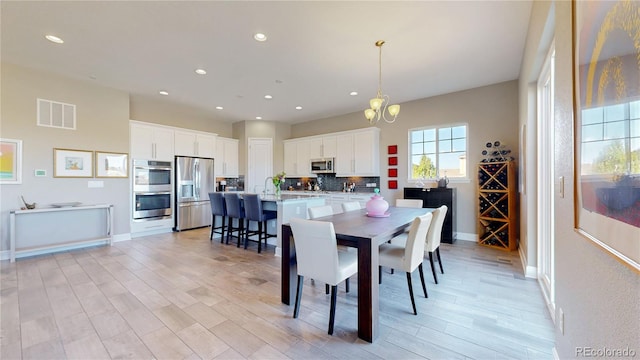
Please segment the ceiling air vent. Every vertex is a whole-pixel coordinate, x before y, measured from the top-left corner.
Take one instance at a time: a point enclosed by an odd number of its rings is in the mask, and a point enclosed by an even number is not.
[[[49,100],[37,98],[37,125],[39,126],[69,129],[76,130],[76,105]]]

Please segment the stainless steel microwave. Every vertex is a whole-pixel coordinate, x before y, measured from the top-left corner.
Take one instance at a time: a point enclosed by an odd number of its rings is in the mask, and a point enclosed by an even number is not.
[[[335,173],[335,162],[334,158],[326,158],[322,159],[312,159],[310,162],[310,169],[311,173],[317,174],[322,173]]]

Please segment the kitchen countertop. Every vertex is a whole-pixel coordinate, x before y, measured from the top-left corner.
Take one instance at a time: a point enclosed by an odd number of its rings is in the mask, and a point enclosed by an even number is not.
[[[349,195],[347,194],[356,195],[370,195],[372,196],[376,193],[372,192],[354,192],[332,191],[321,191],[299,190],[294,190],[292,191],[288,190],[284,190],[283,189],[282,194],[322,194],[329,195],[336,194],[336,195],[340,194]]]
[[[279,198],[273,194],[261,195],[260,197],[263,201],[284,202],[303,200],[314,198],[319,198],[323,195],[329,195],[327,194],[316,193],[302,194],[292,194],[290,193],[286,194],[282,193]]]

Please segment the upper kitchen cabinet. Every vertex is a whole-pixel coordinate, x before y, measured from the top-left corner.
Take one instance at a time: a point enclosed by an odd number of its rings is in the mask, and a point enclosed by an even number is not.
[[[335,158],[336,156],[337,150],[336,146],[337,138],[335,135],[328,135],[326,136],[310,138],[308,141],[308,150],[310,159]]]
[[[157,160],[173,161],[174,153],[174,130],[166,127],[134,122],[130,122],[130,136],[131,158],[134,159]]]
[[[174,135],[175,155],[189,156],[211,158],[215,158],[216,146],[216,135],[206,133],[191,131],[180,131],[176,130]]]
[[[341,133],[336,136],[337,143],[336,146],[336,163],[335,165],[337,177],[357,176],[380,176],[379,167],[379,128],[369,128],[363,130]]]
[[[284,141],[284,170],[288,177],[306,177],[315,176],[310,173],[310,164],[309,141],[305,139],[303,140],[288,140]]]
[[[216,177],[220,177],[235,178],[239,177],[239,156],[238,152],[239,148],[239,141],[236,139],[218,137],[215,139],[215,143],[214,169]]]

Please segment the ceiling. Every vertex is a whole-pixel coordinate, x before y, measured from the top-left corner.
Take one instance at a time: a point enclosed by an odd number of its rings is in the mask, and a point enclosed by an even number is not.
[[[396,103],[517,79],[521,64],[531,9],[531,1],[470,1],[201,1],[91,1],[73,2],[1,1],[1,61],[51,72],[128,92],[132,95],[185,104],[212,112],[212,118],[233,122],[254,119],[260,115],[263,120],[297,123],[364,110],[376,93],[378,84],[378,50],[374,44],[376,40],[385,39],[382,55],[382,90]],[[47,33],[63,38],[65,44],[55,44],[43,38]],[[269,36],[266,42],[256,42],[253,36],[258,31]],[[207,75],[195,74],[196,67],[206,69]],[[168,96],[159,95],[160,89],[169,92]],[[268,94],[274,96],[270,101],[263,97]],[[355,90],[359,95],[349,96]]]

